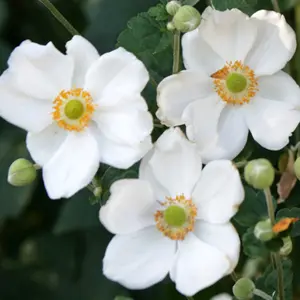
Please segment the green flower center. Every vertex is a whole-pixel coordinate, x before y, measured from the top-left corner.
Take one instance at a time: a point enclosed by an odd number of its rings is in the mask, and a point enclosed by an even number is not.
[[[184,208],[181,207],[176,205],[170,205],[164,212],[164,219],[166,223],[170,226],[179,227],[185,224],[187,220],[187,216],[185,211]]]
[[[229,91],[233,93],[239,93],[245,90],[247,86],[247,80],[245,76],[239,73],[231,73],[227,76],[226,81],[226,85]]]
[[[65,106],[64,110],[65,114],[69,119],[74,120],[78,119],[83,115],[84,111],[84,107],[83,103],[79,100],[73,99],[75,100],[70,100]]]

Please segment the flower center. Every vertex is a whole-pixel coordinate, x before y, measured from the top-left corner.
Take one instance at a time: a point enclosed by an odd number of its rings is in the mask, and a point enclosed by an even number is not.
[[[174,226],[179,227],[183,225],[186,221],[187,218],[186,215],[184,208],[181,207],[176,205],[170,205],[164,212],[164,219],[166,223],[170,226]]]
[[[81,101],[79,100],[71,100],[65,105],[65,109],[64,110],[65,114],[69,119],[74,120],[75,120],[81,117],[84,112],[84,107]]]
[[[161,203],[162,209],[157,211],[154,216],[156,223],[156,227],[166,236],[173,240],[183,240],[188,233],[194,229],[195,220],[197,213],[197,209],[195,205],[191,199],[186,199],[184,195],[180,195],[175,198],[167,197],[165,202]]]
[[[255,95],[258,90],[258,82],[257,78],[254,73],[254,71],[247,66],[243,65],[240,61],[226,63],[224,67],[210,76],[214,79],[215,90],[218,94],[222,100],[229,104],[237,104],[241,105],[250,101]]]
[[[60,127],[66,130],[71,131],[75,131],[79,132],[84,130],[88,125],[92,117],[94,111],[96,107],[90,94],[86,91],[80,88],[76,88],[68,91],[62,90],[53,102],[53,108],[52,117],[57,123]]]

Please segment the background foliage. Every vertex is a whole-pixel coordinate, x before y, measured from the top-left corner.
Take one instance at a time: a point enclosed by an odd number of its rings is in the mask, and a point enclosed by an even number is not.
[[[25,133],[0,119],[0,300],[31,299],[58,300],[62,299],[83,300],[123,300],[122,295],[136,300],[169,299],[185,299],[178,294],[169,279],[147,290],[141,291],[129,291],[103,277],[101,262],[107,244],[112,236],[99,224],[98,217],[99,205],[108,198],[110,184],[120,178],[137,178],[137,165],[133,166],[130,170],[123,171],[102,165],[98,175],[104,190],[99,203],[95,203],[91,193],[87,190],[82,191],[69,200],[52,201],[47,198],[41,178],[35,184],[22,188],[13,188],[6,183],[8,166],[17,158],[29,156],[24,144]],[[152,112],[156,111],[155,92],[155,83],[171,73],[172,63],[172,35],[164,29],[168,18],[163,5],[167,1],[151,0],[56,0],[52,1],[78,31],[92,42],[101,53],[114,49],[116,45],[124,47],[138,56],[149,69],[152,79],[144,92]],[[37,0],[0,0],[0,72],[6,68],[6,62],[11,50],[24,40],[28,39],[40,43],[47,43],[50,39],[63,52],[65,42],[71,38],[69,34],[49,13]],[[234,221],[239,231],[243,235],[243,252],[254,259],[263,256],[266,250],[263,245],[254,239],[253,228],[256,222],[266,217],[267,212],[263,197],[250,188],[246,188],[246,200]],[[284,260],[285,281],[286,289],[291,297],[293,287],[294,299],[300,297],[300,259],[295,259],[300,250],[300,228],[294,228],[294,249],[289,259]],[[221,10],[228,8],[237,7],[250,14],[262,8],[272,9],[271,0],[213,0],[214,7]],[[279,0],[280,7],[300,39],[300,0]],[[278,216],[300,216],[300,183],[296,187],[287,201],[278,207]],[[262,149],[251,141],[240,157],[268,157],[276,166],[281,153],[272,153]],[[219,292],[231,292],[233,280],[229,277],[196,295],[195,299],[208,299]],[[266,291],[272,290],[276,274],[268,267],[257,280],[257,285]],[[300,83],[300,51],[299,49],[288,68],[295,79]],[[203,0],[199,1],[185,0],[203,11],[207,3]],[[152,136],[155,140],[163,129],[156,128]],[[246,259],[243,254],[238,272],[242,272],[242,266]],[[299,141],[299,137],[295,136],[295,141]]]

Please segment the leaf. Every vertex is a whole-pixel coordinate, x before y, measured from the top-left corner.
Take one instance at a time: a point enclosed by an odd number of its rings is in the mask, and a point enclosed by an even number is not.
[[[185,0],[181,3],[184,5],[194,6],[201,0]]]
[[[159,4],[155,6],[150,8],[148,11],[149,16],[154,18],[157,21],[168,21],[169,17],[169,16],[165,8],[165,5],[161,4]]]
[[[234,218],[236,222],[243,226],[248,226],[246,227],[254,226],[258,222],[268,217],[268,212],[265,198],[264,193],[260,191],[258,192],[252,188],[245,186],[245,198],[238,211]],[[276,208],[276,203],[274,199],[274,208]]]
[[[257,288],[262,290],[270,295],[272,295],[277,288],[277,271],[273,269],[271,265],[266,268],[266,269],[263,275],[260,277],[258,279],[255,283]],[[291,300],[292,298],[292,281],[293,279],[292,264],[291,260],[287,259],[286,259],[282,261],[283,269],[284,286],[285,294],[285,299],[287,300]],[[257,300],[261,298],[256,297],[253,299]]]
[[[255,5],[257,4],[258,0],[212,0],[212,3],[215,8],[215,9],[219,10],[223,10],[221,11],[228,9],[237,8],[245,12],[246,13],[251,14],[255,12]]]
[[[7,61],[9,56],[11,52],[11,48],[10,47],[5,41],[1,40],[0,41],[0,75],[7,67]]]
[[[10,185],[7,181],[7,176],[9,167],[13,161],[19,158],[26,158],[30,159],[24,142],[25,138],[25,134],[23,131],[5,124],[0,135],[0,176],[2,179],[0,183],[0,222],[2,222],[5,218],[10,217],[17,217],[28,203],[30,200],[35,189],[37,181],[27,186],[23,187],[15,187]]]
[[[89,229],[100,225],[98,216],[99,210],[99,205],[91,205],[89,201],[90,192],[86,190],[82,190],[74,196],[67,200],[61,200],[66,202],[65,203],[61,211],[57,221],[53,230],[54,234],[64,234],[72,231]]]
[[[118,296],[113,299],[115,300],[133,300],[133,299],[128,297],[122,296]]]
[[[243,250],[246,255],[251,258],[253,258],[266,257],[269,253],[268,249],[266,247],[263,242],[257,239],[254,235],[254,228],[252,227],[251,229],[250,227],[242,237]]]
[[[291,209],[286,208],[279,210],[277,214],[276,213],[276,218],[279,219],[287,217],[290,218],[300,218],[300,208],[297,208],[295,207]],[[300,221],[298,221],[292,225],[292,227],[291,236],[294,237],[300,236]]]

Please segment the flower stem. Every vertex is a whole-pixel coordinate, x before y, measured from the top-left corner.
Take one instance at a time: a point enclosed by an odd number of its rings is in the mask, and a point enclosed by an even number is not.
[[[258,296],[263,299],[268,300],[272,300],[272,296],[271,296],[264,292],[258,289],[255,289],[253,292],[254,295]]]
[[[279,300],[284,300],[284,288],[283,273],[283,269],[281,260],[280,255],[279,253],[275,253],[274,256],[275,265],[277,272],[277,289],[279,297]],[[271,193],[270,188],[265,188],[264,191],[265,196],[268,210],[268,214],[271,221],[271,224],[274,225],[276,221],[275,220],[275,213],[272,196]]]
[[[280,13],[280,8],[277,0],[271,0],[273,7],[276,12]]]
[[[44,5],[59,22],[69,31],[71,35],[79,35],[79,32],[73,27],[71,23],[67,21],[67,20],[58,10],[49,0],[37,0],[40,2]]]
[[[190,297],[186,296],[187,300],[194,300],[194,299],[191,295]]]
[[[180,70],[180,33],[177,29],[174,33],[173,40],[173,74],[175,74],[179,72]]]

